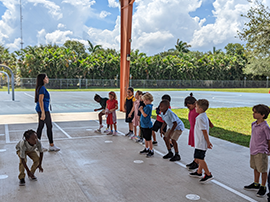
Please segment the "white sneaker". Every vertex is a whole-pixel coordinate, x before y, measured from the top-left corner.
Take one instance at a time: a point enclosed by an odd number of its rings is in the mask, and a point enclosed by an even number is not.
[[[118,132],[114,132],[113,135],[113,136],[117,136],[118,134]]]
[[[55,146],[49,146],[49,151],[59,151],[61,149],[59,148],[54,145]]]

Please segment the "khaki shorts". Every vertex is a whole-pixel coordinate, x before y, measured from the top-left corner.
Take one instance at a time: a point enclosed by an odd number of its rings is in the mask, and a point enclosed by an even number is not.
[[[255,155],[250,155],[250,167],[255,170],[256,170],[260,173],[264,173],[268,171],[268,156],[267,154],[259,153]]]
[[[177,141],[182,133],[182,131],[180,130],[175,130],[169,138],[174,140]],[[165,135],[163,136],[168,137],[169,133],[170,133],[170,129],[168,129],[168,130],[165,134]]]

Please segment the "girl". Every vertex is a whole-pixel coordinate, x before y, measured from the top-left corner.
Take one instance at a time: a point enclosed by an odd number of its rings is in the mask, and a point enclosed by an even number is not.
[[[195,143],[194,130],[196,118],[199,114],[200,113],[197,113],[195,109],[196,105],[196,98],[193,97],[193,93],[190,93],[190,96],[186,97],[184,103],[184,104],[189,110],[188,118],[190,125],[189,136],[188,141],[188,145],[192,146],[190,147],[195,147]],[[191,170],[198,168],[198,164],[194,161],[191,163],[186,165],[187,168]],[[209,121],[209,125],[211,128],[214,127],[210,120]]]
[[[131,137],[133,134],[133,125],[132,121],[134,117],[134,113],[133,112],[129,118],[129,115],[133,107],[133,104],[135,100],[134,93],[134,89],[131,87],[129,87],[127,91],[127,96],[125,102],[125,106],[126,116],[125,123],[126,121],[129,125],[129,131],[125,136]]]
[[[38,114],[39,118],[39,120],[38,118],[39,123],[37,131],[37,135],[38,139],[41,139],[42,132],[44,125],[45,124],[46,124],[47,130],[47,136],[49,140],[50,145],[49,147],[49,151],[59,151],[60,149],[54,145],[53,140],[52,125],[51,116],[49,111],[50,99],[50,95],[46,88],[45,89],[45,85],[49,83],[49,79],[46,74],[39,74],[37,77],[35,92],[35,96],[36,110]],[[46,151],[45,147],[44,149],[43,147],[43,151]]]
[[[140,117],[138,115],[138,111],[140,103],[140,97],[142,94],[142,92],[141,91],[137,91],[135,95],[135,97],[136,101],[134,102],[133,107],[131,111],[128,116],[130,119],[132,115],[134,112],[134,117],[132,121],[133,124],[134,134],[131,138],[132,139],[139,138],[139,134],[137,137],[137,126],[140,126]]]
[[[109,100],[107,100],[106,105],[106,112],[105,112],[107,116],[107,123],[110,127],[111,131],[106,135],[117,135],[117,127],[116,125],[117,121],[116,112],[114,112],[118,109],[118,105],[117,98],[115,92],[111,91],[109,94]],[[112,125],[114,125],[115,132],[113,133]]]

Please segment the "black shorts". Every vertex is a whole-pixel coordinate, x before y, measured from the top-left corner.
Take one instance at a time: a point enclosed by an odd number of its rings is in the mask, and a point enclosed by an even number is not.
[[[206,151],[205,150],[195,149],[194,155],[194,159],[197,159],[204,160]]]
[[[126,111],[126,115],[125,122],[130,123],[132,123],[132,121],[134,117],[134,111],[132,114],[130,118],[128,116],[130,112],[131,111],[127,112]]]
[[[146,141],[151,141],[152,137],[152,128],[141,128],[141,133],[143,137]]]
[[[152,130],[156,132],[161,129],[161,128],[163,124],[162,122],[156,120],[152,128]],[[163,129],[164,132],[166,132],[167,128],[167,124]]]

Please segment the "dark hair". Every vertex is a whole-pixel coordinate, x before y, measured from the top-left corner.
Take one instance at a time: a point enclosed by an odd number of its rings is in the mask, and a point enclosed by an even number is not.
[[[170,103],[169,100],[163,99],[160,103],[159,105],[163,104],[167,107],[169,108],[170,107]]]
[[[24,139],[27,140],[34,134],[35,134],[37,133],[33,130],[31,129],[26,131],[25,131],[23,135]]]
[[[134,88],[132,87],[128,87],[128,91],[129,89],[133,94],[134,92]]]
[[[97,101],[99,99],[101,99],[100,95],[96,94],[95,93],[94,100]]]
[[[135,93],[138,93],[138,95],[142,95],[143,94],[142,91],[139,90]]]
[[[209,105],[209,101],[205,99],[198,99],[200,100],[196,101],[196,105],[197,105],[204,110],[204,112],[208,109]]]
[[[187,104],[195,104],[197,100],[195,100],[197,99],[193,97],[193,93],[190,93],[190,96],[186,97],[184,101],[184,105],[187,106]]]
[[[253,106],[252,110],[254,111],[255,110],[256,112],[262,114],[260,115],[264,115],[263,119],[267,119],[270,112],[270,111],[269,107],[263,104],[259,104],[254,106]]]
[[[171,100],[171,99],[170,95],[166,94],[164,95],[163,95],[161,99],[164,100],[166,100],[170,102]]]
[[[44,80],[46,76],[46,74],[39,74],[37,77],[36,83],[35,94],[35,103],[39,102],[38,101],[38,96],[40,88],[44,85]]]

